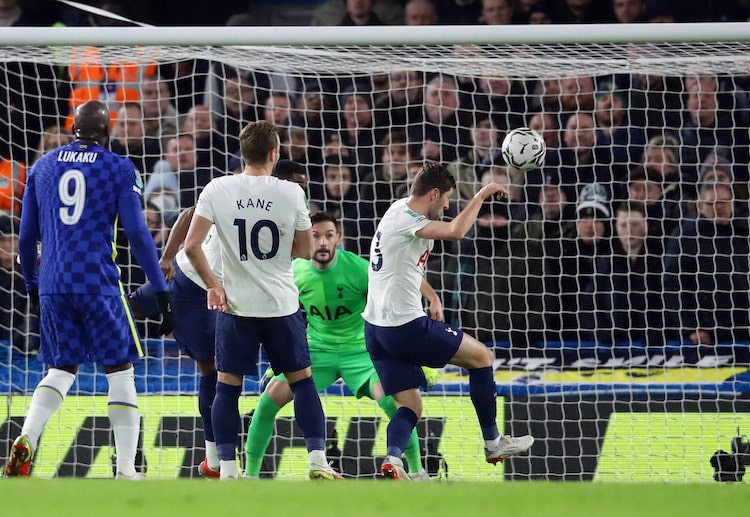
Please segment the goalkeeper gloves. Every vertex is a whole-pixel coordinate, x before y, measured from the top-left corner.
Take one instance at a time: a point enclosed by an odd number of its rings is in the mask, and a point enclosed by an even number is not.
[[[169,292],[165,291],[161,291],[156,293],[158,305],[162,316],[161,323],[158,330],[158,335],[167,335],[171,333],[174,327],[174,314],[172,308],[171,300]]]

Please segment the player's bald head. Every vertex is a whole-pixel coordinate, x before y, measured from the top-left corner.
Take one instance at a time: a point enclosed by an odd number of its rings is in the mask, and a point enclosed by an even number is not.
[[[105,144],[109,136],[110,124],[110,116],[109,111],[105,105],[98,101],[93,100],[84,103],[78,106],[75,111],[73,130],[76,138],[86,140],[97,141],[101,146]]]

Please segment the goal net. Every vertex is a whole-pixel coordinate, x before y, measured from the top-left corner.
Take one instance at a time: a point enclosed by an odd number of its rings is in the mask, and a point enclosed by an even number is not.
[[[711,481],[714,472],[709,460],[717,449],[730,450],[733,437],[749,432],[750,254],[748,231],[748,157],[750,117],[750,45],[743,24],[684,24],[677,26],[631,26],[468,28],[245,28],[21,29],[0,32],[0,213],[3,264],[0,398],[6,411],[0,422],[0,460],[4,461],[44,369],[35,358],[39,323],[29,312],[13,249],[24,179],[40,154],[70,140],[71,107],[92,97],[105,101],[112,111],[112,148],[134,160],[145,182],[144,216],[160,248],[179,210],[192,205],[209,179],[242,169],[237,134],[246,123],[265,118],[280,127],[283,155],[307,168],[310,208],[332,211],[342,219],[343,247],[367,257],[375,226],[393,200],[407,196],[413,176],[427,159],[445,163],[457,181],[447,221],[489,180],[506,184],[510,199],[485,203],[471,232],[463,241],[436,243],[427,263],[427,278],[442,297],[446,319],[486,343],[495,353],[499,427],[509,434],[532,434],[538,440],[529,452],[496,469],[484,463],[481,437],[468,393],[468,372],[448,366],[440,371],[439,384],[425,396],[425,412],[419,430],[429,472],[456,480]],[[193,477],[203,456],[203,434],[198,413],[196,367],[171,340],[156,337],[154,321],[142,320],[138,325],[146,341],[146,357],[135,366],[143,421],[140,449],[150,478]],[[33,475],[111,477],[112,442],[106,417],[106,381],[100,369],[85,365],[64,404],[43,433]],[[385,418],[375,403],[357,399],[339,382],[325,393],[330,453],[348,477],[373,477],[385,452]],[[306,473],[306,452],[289,406],[281,414],[263,468],[266,476],[300,480]],[[498,150],[506,132],[523,125],[539,130],[548,146],[544,168],[526,173],[506,168]],[[145,279],[121,238],[117,247],[126,291],[135,290]],[[241,401],[245,430],[258,395],[257,379],[247,378]]]

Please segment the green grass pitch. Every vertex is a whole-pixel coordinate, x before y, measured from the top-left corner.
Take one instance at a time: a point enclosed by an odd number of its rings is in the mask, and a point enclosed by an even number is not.
[[[71,479],[0,479],[3,515],[14,516],[60,515],[85,516],[230,516],[249,515],[256,516],[287,515],[291,517],[326,515],[331,516],[396,516],[400,515],[469,517],[486,516],[618,517],[673,516],[726,516],[747,514],[750,501],[746,483],[728,484],[623,484],[619,483],[533,482],[478,483],[458,482],[406,483],[378,481],[309,482],[275,481],[155,480],[141,482]]]

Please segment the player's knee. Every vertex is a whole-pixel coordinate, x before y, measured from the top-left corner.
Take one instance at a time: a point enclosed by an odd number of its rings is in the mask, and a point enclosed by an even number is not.
[[[265,392],[277,405],[282,407],[293,400],[293,394],[288,384],[284,382],[272,379],[269,383],[265,390]]]
[[[494,353],[491,348],[482,345],[483,350],[480,350],[478,354],[478,359],[480,363],[480,367],[491,367],[493,364],[495,358]]]
[[[466,357],[465,364],[463,366],[469,369],[475,369],[488,367],[492,366],[494,359],[494,355],[492,351],[481,343],[478,343],[470,348],[470,353],[465,356]]]

